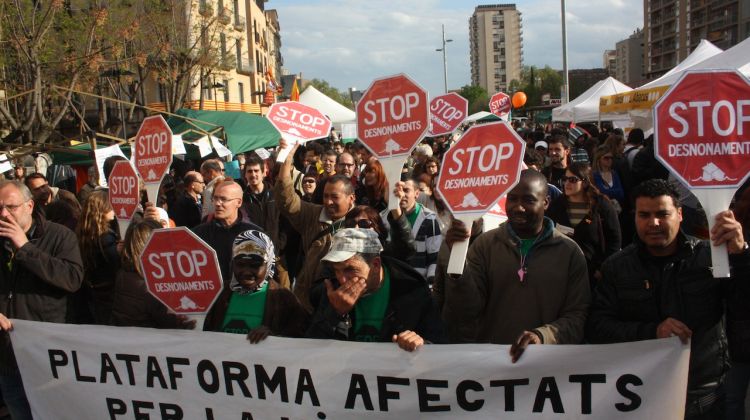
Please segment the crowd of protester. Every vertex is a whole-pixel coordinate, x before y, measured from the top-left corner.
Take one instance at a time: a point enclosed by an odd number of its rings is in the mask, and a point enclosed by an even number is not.
[[[246,335],[255,344],[270,335],[375,342],[392,342],[409,352],[429,343],[507,343],[514,363],[530,344],[614,343],[677,336],[691,346],[686,418],[744,418],[744,399],[750,377],[750,312],[747,307],[750,254],[742,232],[750,227],[750,189],[740,189],[731,210],[719,214],[711,231],[698,201],[654,159],[652,140],[637,128],[628,132],[589,125],[572,127],[550,126],[515,127],[527,146],[520,183],[506,195],[507,222],[485,232],[480,220],[470,227],[452,219],[436,188],[443,156],[461,134],[423,139],[408,159],[399,180],[388,180],[382,165],[360,142],[344,144],[333,138],[292,147],[288,160],[277,164],[273,149],[268,153],[247,152],[241,158],[239,179],[225,175],[223,159],[177,160],[163,181],[155,204],[144,199],[126,231],[120,235],[106,188],[98,187],[98,171],[92,165],[87,183],[76,193],[49,185],[43,173],[15,172],[15,179],[0,181],[0,328],[11,329],[9,317],[50,322],[206,330]],[[171,312],[148,293],[138,258],[153,229],[187,226],[216,251],[225,288],[202,324]],[[7,333],[0,340],[0,391],[13,419],[31,418]],[[733,274],[727,279],[712,278],[709,241],[727,245]],[[448,275],[447,262],[453,243],[471,240],[463,275]],[[111,157],[103,164],[107,179],[116,161],[125,158]],[[399,201],[389,211],[391,196]]]

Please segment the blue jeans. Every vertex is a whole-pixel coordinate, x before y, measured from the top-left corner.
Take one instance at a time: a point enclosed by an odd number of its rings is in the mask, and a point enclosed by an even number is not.
[[[750,363],[746,363],[732,362],[732,366],[726,377],[725,383],[726,397],[726,420],[732,420],[736,419],[741,420],[745,420],[745,400],[750,380]]]
[[[31,410],[24,390],[20,373],[9,375],[0,375],[0,392],[7,408],[13,420],[32,420]]]

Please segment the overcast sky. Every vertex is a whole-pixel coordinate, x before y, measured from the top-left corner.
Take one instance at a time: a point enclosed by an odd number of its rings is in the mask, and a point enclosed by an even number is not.
[[[402,72],[407,73],[433,95],[443,93],[442,54],[434,50],[441,47],[441,23],[446,25],[446,38],[454,40],[447,45],[448,87],[454,89],[470,83],[469,40],[468,21],[476,5],[498,3],[457,0],[271,0],[266,3],[266,9],[277,8],[280,19],[284,67],[293,73],[302,73],[305,79],[321,78],[343,91],[352,86],[364,91],[373,79]],[[567,0],[566,4],[568,33],[568,61],[570,69],[601,67],[604,49],[614,49],[616,42],[627,37],[643,24],[643,2],[636,0]],[[523,0],[515,3],[522,14],[524,65],[549,66],[558,69],[562,68],[560,12],[560,0]]]

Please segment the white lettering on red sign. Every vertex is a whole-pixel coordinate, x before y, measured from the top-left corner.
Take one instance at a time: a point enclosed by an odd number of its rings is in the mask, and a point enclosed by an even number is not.
[[[137,177],[112,177],[110,180],[109,186],[111,189],[113,194],[120,194],[129,195],[133,193],[133,189],[137,187]]]
[[[138,144],[137,145],[141,155],[148,154],[160,154],[164,149],[169,139],[168,136],[169,134],[165,132],[158,132],[160,133],[147,134],[139,136],[137,140]]]
[[[505,143],[497,145],[490,144],[483,146],[475,146],[464,149],[457,149],[451,158],[456,165],[447,169],[451,175],[456,175],[462,172],[466,172],[471,173],[474,169],[475,161],[480,172],[495,171],[499,171],[501,167],[501,163],[513,155],[514,147],[513,143]],[[466,169],[463,168],[464,164],[468,165]]]
[[[442,99],[443,98],[437,98],[431,107],[431,112],[438,115],[442,120],[454,121],[459,120],[463,120],[464,116],[464,112],[458,109]]]
[[[706,101],[676,102],[672,103],[668,108],[669,116],[677,122],[681,127],[678,131],[672,127],[668,127],[669,134],[677,138],[682,138],[689,135],[692,137],[704,137],[706,133],[704,122],[706,114],[710,114],[710,128],[714,131],[709,135],[727,136],[732,134],[743,135],[744,131],[744,125],[750,121],[750,112],[746,112],[746,107],[750,106],[750,100],[742,99],[733,103],[727,100],[721,100],[714,103]],[[695,132],[691,132],[689,121],[677,112],[684,111],[694,112],[696,124]],[[726,125],[722,126],[720,120],[720,114],[726,115]]]
[[[411,118],[412,110],[419,106],[419,94],[414,92],[410,92],[402,96],[398,95],[390,98],[381,98],[365,102],[364,109],[368,116],[363,120],[367,124],[373,124],[388,120],[399,120]]]
[[[282,105],[283,106],[279,106],[278,116],[284,118],[290,118],[295,121],[299,121],[300,123],[314,127],[323,126],[328,122],[324,118],[318,117],[305,113],[298,111],[300,110],[292,109],[287,107]]]
[[[148,255],[148,262],[154,266],[154,270],[150,274],[154,279],[173,278],[177,277],[177,270],[182,278],[186,278],[202,275],[201,268],[208,266],[208,255],[202,250],[194,250],[190,251],[183,251],[173,252],[167,251]]]

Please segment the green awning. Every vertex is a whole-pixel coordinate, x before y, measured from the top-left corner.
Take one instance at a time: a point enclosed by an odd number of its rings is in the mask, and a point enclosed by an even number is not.
[[[67,147],[72,150],[69,152],[58,150],[50,152],[54,164],[61,165],[74,165],[89,166],[94,164],[94,158],[90,144],[85,143]],[[130,147],[126,145],[120,147],[123,152],[126,156],[130,156]],[[110,146],[102,144],[97,146],[102,148]],[[85,154],[80,152],[88,152]]]
[[[179,109],[176,114],[208,123],[208,124],[185,120],[177,117],[170,117],[167,121],[174,134],[182,134],[183,140],[193,141],[205,136],[206,132],[211,133],[216,137],[226,140],[227,146],[232,153],[237,154],[262,148],[278,146],[280,134],[265,117],[244,112]]]

